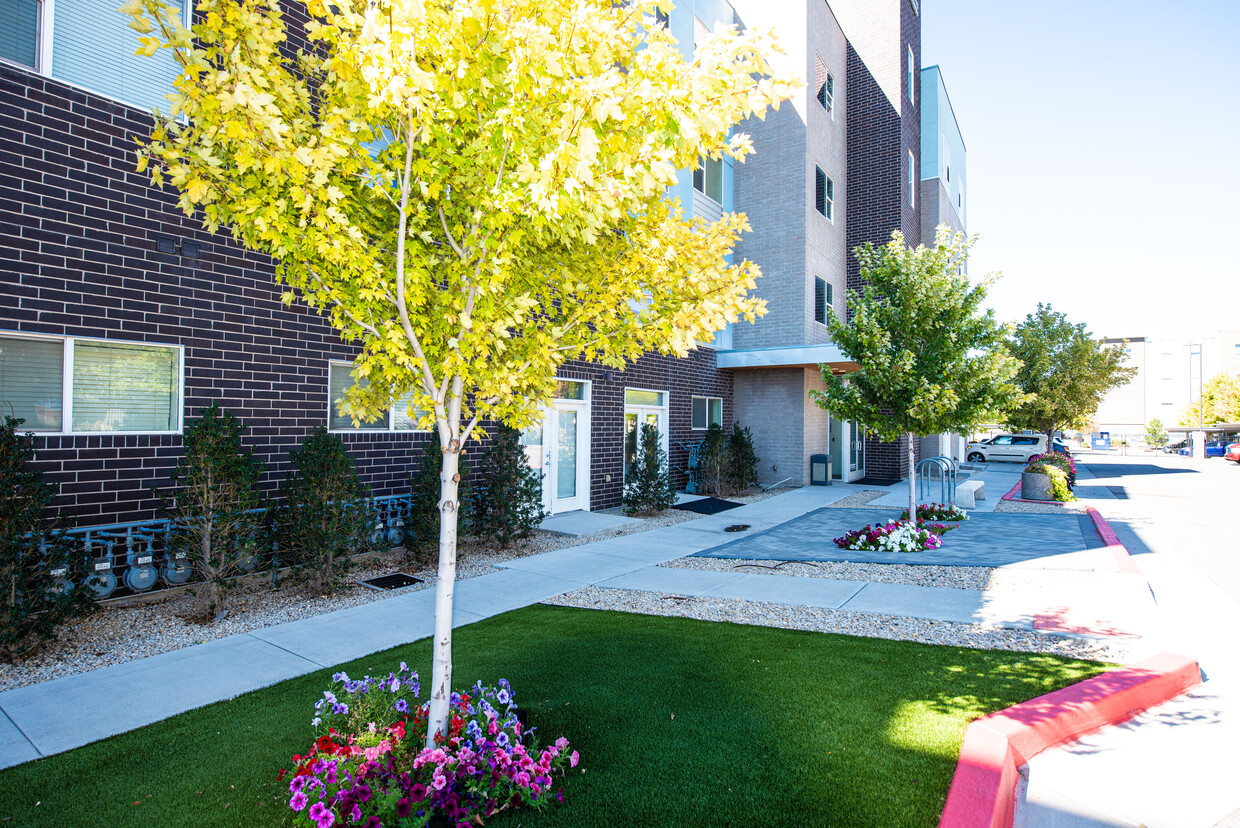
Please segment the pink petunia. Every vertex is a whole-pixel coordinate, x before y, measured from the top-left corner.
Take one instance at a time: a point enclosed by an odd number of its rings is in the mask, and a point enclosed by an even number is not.
[[[579,759],[579,755],[578,751],[574,750],[569,758],[570,762],[570,767],[576,767],[578,763]]]

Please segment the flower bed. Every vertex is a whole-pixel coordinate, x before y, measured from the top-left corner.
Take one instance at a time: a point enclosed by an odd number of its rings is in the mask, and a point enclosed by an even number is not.
[[[927,521],[932,521],[932,525],[940,528],[944,531],[957,528],[960,521],[968,520],[968,513],[963,509],[951,504],[925,503],[917,505],[917,519],[920,524],[928,528]],[[905,509],[901,515],[901,521],[907,521],[910,513]],[[958,525],[945,526],[942,521],[954,522]],[[942,531],[936,533],[942,535]]]
[[[906,521],[898,522],[892,519],[885,524],[868,525],[862,529],[849,532],[833,541],[838,547],[858,551],[916,552],[940,548],[943,545],[939,535],[951,528],[936,524],[922,526]],[[943,531],[938,532],[934,531],[935,527]]]
[[[1062,502],[1076,501],[1076,497],[1072,494],[1069,481],[1069,476],[1059,464],[1045,459],[1036,459],[1030,461],[1023,471],[1027,474],[1044,474],[1050,478],[1052,495],[1055,501]]]
[[[467,828],[510,806],[527,805],[539,810],[564,798],[552,779],[578,763],[578,752],[567,753],[568,741],[562,737],[546,748],[539,748],[530,729],[523,728],[508,681],[501,679],[497,688],[476,684],[469,693],[452,693],[448,737],[435,736],[435,748],[425,748],[429,702],[418,707],[419,679],[402,662],[398,671],[385,677],[352,680],[343,672],[333,676],[333,685],[316,704],[312,724],[320,734],[307,755],[294,757],[288,797],[296,825],[323,828],[344,824],[377,828],[386,825],[424,826],[433,818],[447,819],[447,825]]]
[[[1068,489],[1075,487],[1077,469],[1074,461],[1069,455],[1058,452],[1049,452],[1029,457],[1027,464],[1041,463],[1053,466],[1060,469],[1066,475]]]

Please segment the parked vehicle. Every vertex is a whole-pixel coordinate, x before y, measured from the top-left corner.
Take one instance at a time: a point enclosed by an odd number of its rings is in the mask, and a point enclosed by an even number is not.
[[[1214,440],[1205,442],[1205,457],[1221,457],[1225,456],[1228,444],[1227,441],[1219,440]],[[1191,446],[1186,446],[1178,450],[1180,456],[1192,456]]]
[[[1240,464],[1240,442],[1230,443],[1227,447],[1224,456],[1227,459]]]
[[[1058,438],[1056,438],[1053,443],[1053,451],[1067,455],[1071,455],[1070,447],[1066,442]]]
[[[1003,461],[1025,463],[1031,456],[1046,452],[1047,439],[1045,434],[999,434],[985,441],[967,444],[966,457],[971,462]]]

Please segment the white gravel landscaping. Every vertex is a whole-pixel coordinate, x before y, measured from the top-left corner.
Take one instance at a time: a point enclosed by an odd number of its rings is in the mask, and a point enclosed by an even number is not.
[[[947,566],[862,563],[842,562],[783,562],[736,559],[687,557],[660,564],[665,567],[687,569],[780,575],[934,587],[985,590],[991,581],[994,568]]]
[[[270,588],[270,575],[259,576],[238,587],[230,596],[228,616],[213,624],[203,623],[204,605],[185,590],[168,590],[136,597],[131,605],[110,604],[84,619],[62,627],[57,640],[48,644],[41,652],[17,665],[0,663],[0,691],[126,662],[234,635],[240,634],[433,587],[437,574],[434,564],[417,569],[402,561],[401,551],[379,554],[365,561],[349,575],[354,583],[335,593],[320,597],[308,594],[286,577],[275,591]],[[497,564],[514,559],[697,519],[703,515],[681,510],[672,510],[631,524],[576,538],[539,531],[529,545],[504,550],[474,538],[464,539],[458,553],[457,579],[464,580],[496,571]],[[399,571],[423,579],[423,583],[392,591],[378,591],[355,582]],[[777,490],[730,498],[746,504],[779,494]]]
[[[934,621],[896,616],[707,597],[694,597],[594,587],[590,586],[562,595],[545,603],[562,606],[755,625],[975,648],[1044,653],[1084,659],[1124,662],[1130,657],[1124,641],[1099,641],[1047,635],[1031,631]]]

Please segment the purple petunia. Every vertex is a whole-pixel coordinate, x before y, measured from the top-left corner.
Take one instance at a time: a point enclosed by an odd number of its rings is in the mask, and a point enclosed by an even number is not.
[[[335,823],[335,815],[321,802],[317,802],[311,808],[309,812],[309,817],[316,822],[318,828],[329,828]]]
[[[305,809],[308,800],[303,790],[298,789],[293,794],[289,802],[289,806],[294,810],[299,812]]]
[[[403,699],[397,699],[394,705],[394,709],[398,712],[404,714],[409,713],[410,709],[408,703]]]

